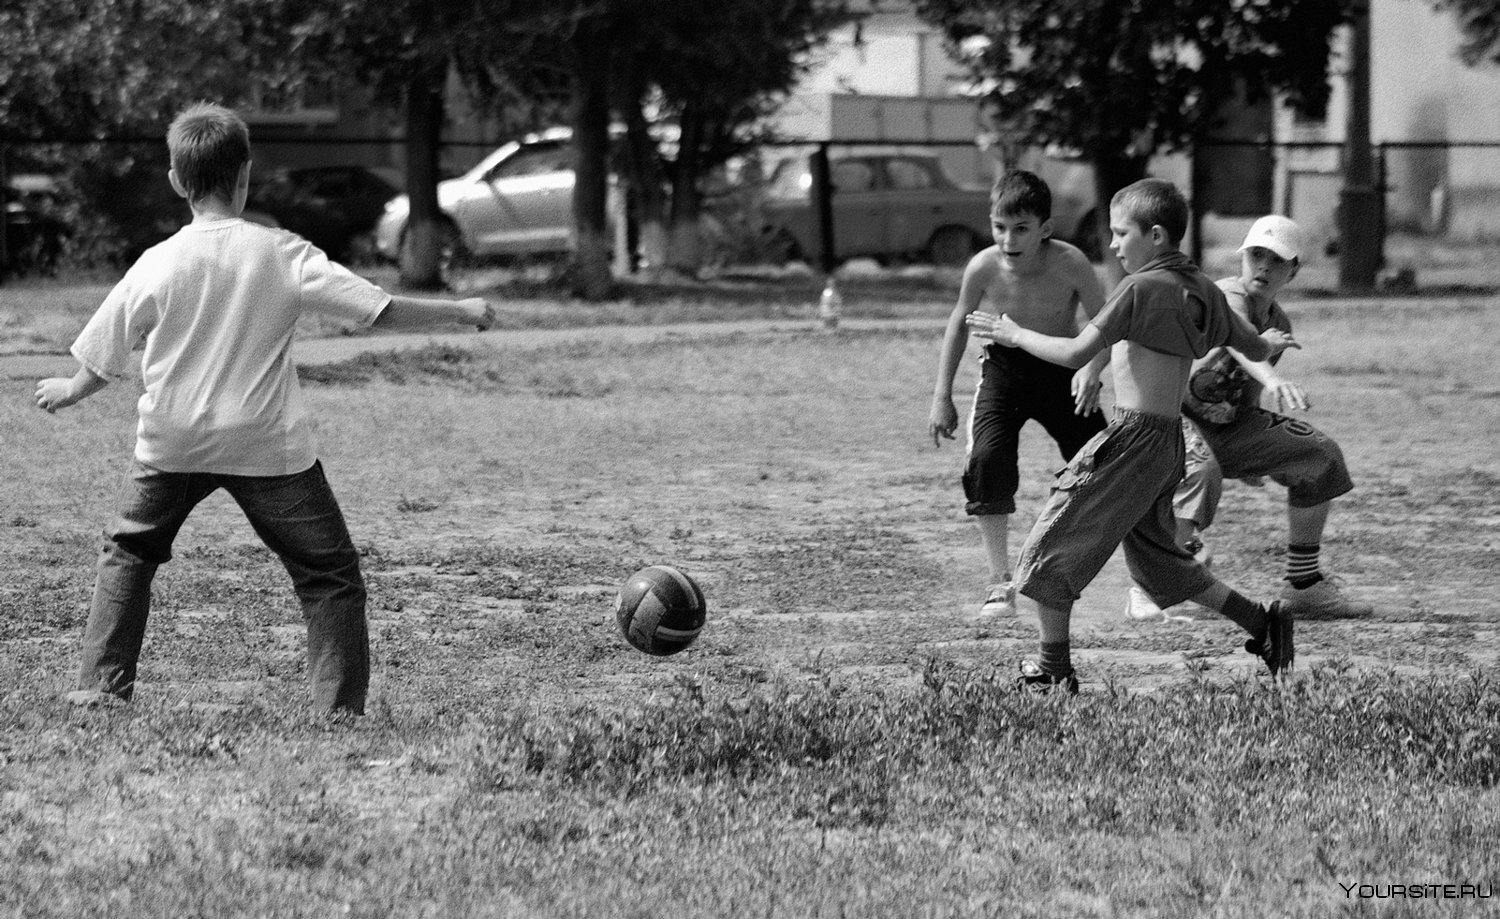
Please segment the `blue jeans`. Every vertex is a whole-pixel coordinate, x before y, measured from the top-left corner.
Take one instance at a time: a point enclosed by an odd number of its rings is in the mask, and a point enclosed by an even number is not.
[[[301,473],[269,477],[165,472],[136,462],[123,485],[115,518],[104,533],[105,539],[98,562],[95,592],[83,640],[79,688],[101,690],[129,700],[133,692],[150,603],[151,583],[158,567],[170,559],[172,543],[188,515],[203,499],[221,487],[234,498],[263,542],[277,554],[291,576],[308,628],[307,659],[313,702],[318,709],[363,712],[370,675],[365,586],[360,572],[358,555],[319,462]]]

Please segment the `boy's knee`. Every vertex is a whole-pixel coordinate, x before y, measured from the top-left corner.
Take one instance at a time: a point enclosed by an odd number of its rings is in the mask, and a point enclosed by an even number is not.
[[[163,546],[159,541],[146,535],[123,530],[105,530],[104,539],[100,548],[100,563],[118,563],[149,565],[154,567],[167,563],[171,558],[170,545]]]

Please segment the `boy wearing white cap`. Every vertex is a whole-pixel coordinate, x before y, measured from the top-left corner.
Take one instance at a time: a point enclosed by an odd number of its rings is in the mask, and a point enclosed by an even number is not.
[[[1304,389],[1278,373],[1279,354],[1266,361],[1254,361],[1228,347],[1213,350],[1193,366],[1183,411],[1200,433],[1212,456],[1189,452],[1185,476],[1173,501],[1180,543],[1191,551],[1202,553],[1196,533],[1212,524],[1223,478],[1256,480],[1266,476],[1287,488],[1289,529],[1283,607],[1299,619],[1354,618],[1371,615],[1373,607],[1350,600],[1321,570],[1319,560],[1322,537],[1332,500],[1354,488],[1338,443],[1304,421],[1260,408],[1262,392],[1270,393],[1279,409],[1300,411],[1311,407]],[[1261,332],[1273,327],[1290,333],[1292,324],[1275,297],[1299,270],[1304,236],[1296,223],[1284,216],[1270,215],[1256,219],[1240,248],[1241,275],[1217,282],[1232,308]],[[1138,586],[1132,586],[1126,610],[1130,618],[1147,619],[1165,615]]]

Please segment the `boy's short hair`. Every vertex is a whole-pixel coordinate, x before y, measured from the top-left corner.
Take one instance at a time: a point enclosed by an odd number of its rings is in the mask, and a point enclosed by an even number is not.
[[[1032,172],[1018,169],[1004,171],[995,181],[991,193],[991,212],[1012,217],[1027,212],[1043,222],[1051,218],[1052,198],[1050,188],[1045,181]]]
[[[1167,234],[1172,245],[1179,244],[1186,232],[1189,220],[1189,207],[1183,194],[1171,181],[1155,178],[1145,178],[1137,181],[1117,191],[1111,199],[1110,208],[1122,210],[1128,218],[1138,223],[1142,229],[1148,231],[1153,226],[1161,226]]]
[[[249,131],[243,119],[230,109],[213,103],[201,102],[184,109],[172,122],[166,135],[171,166],[191,201],[195,203],[216,193],[232,200],[239,171],[250,158]]]

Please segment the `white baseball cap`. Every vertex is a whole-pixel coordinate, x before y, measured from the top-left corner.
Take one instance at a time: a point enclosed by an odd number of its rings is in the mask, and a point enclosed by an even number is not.
[[[1303,236],[1301,228],[1291,219],[1277,215],[1268,215],[1255,220],[1238,251],[1242,252],[1253,247],[1261,247],[1269,250],[1286,260],[1298,259],[1303,246]]]

